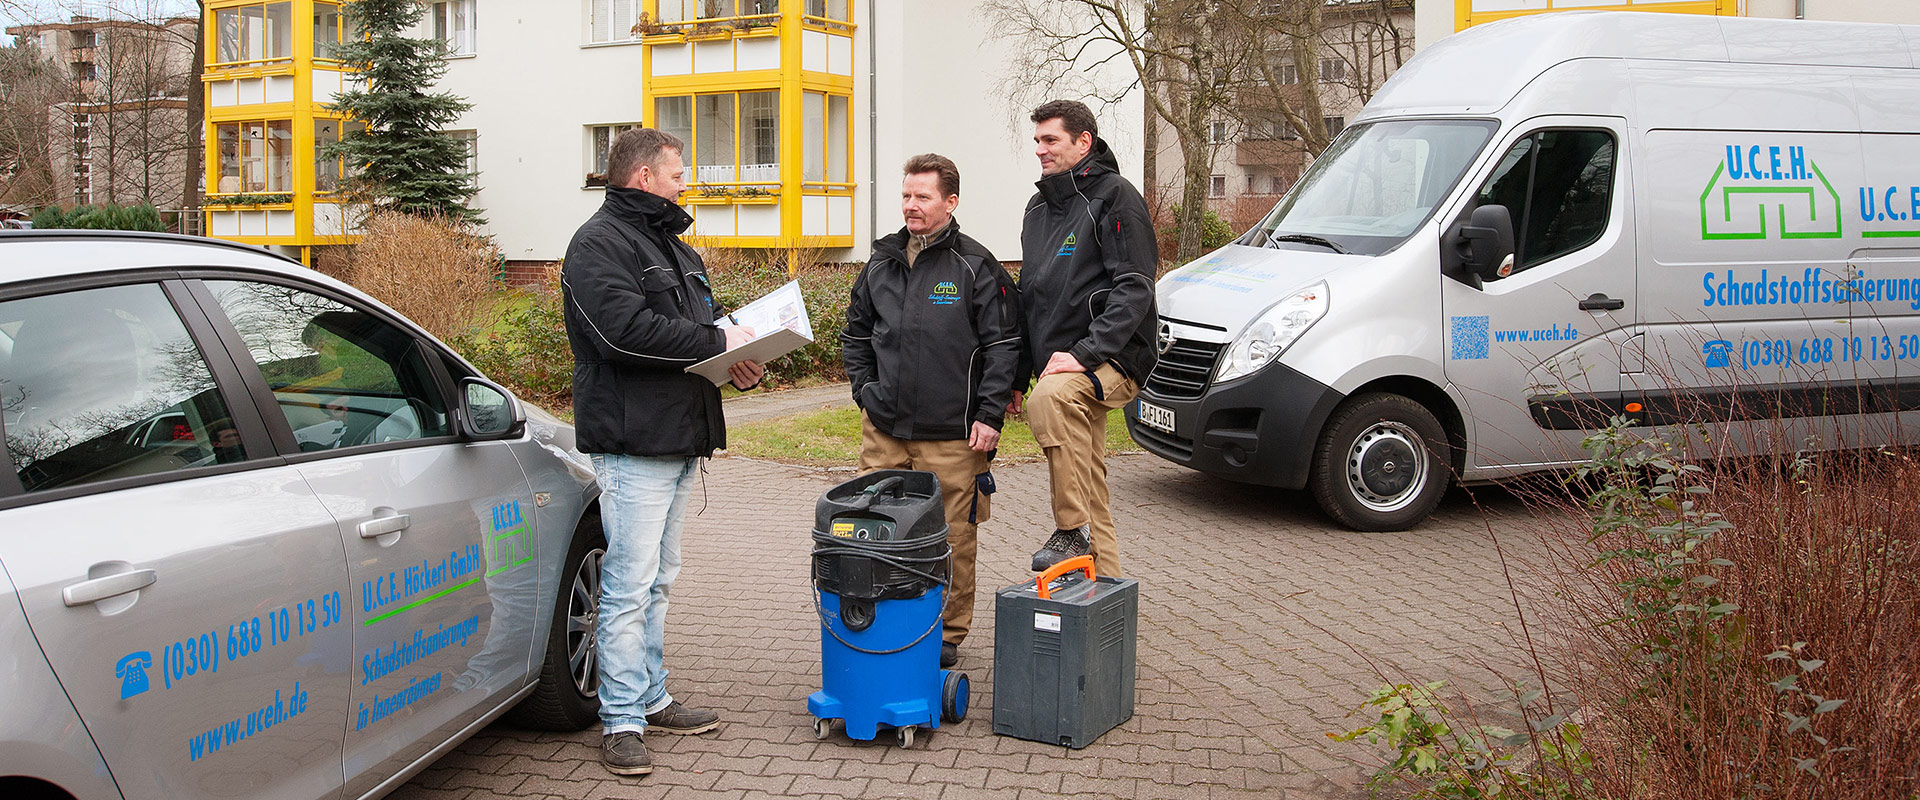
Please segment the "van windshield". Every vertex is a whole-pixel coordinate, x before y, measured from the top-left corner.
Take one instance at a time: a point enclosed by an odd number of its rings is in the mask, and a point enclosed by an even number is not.
[[[1308,245],[1350,254],[1379,255],[1396,247],[1424,223],[1447,196],[1498,126],[1493,120],[1398,120],[1366,124],[1349,128],[1324,151],[1297,185],[1242,242],[1254,246]]]

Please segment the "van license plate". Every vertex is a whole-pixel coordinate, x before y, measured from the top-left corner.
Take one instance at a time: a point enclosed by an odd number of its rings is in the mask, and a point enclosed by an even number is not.
[[[1138,404],[1138,418],[1141,423],[1149,427],[1171,434],[1175,433],[1175,423],[1173,410],[1141,400]]]

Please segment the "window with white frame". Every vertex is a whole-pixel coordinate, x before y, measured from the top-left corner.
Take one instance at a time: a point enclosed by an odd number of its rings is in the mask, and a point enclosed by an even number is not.
[[[1323,123],[1327,137],[1329,141],[1338,136],[1345,128],[1346,124],[1343,116],[1328,116],[1323,118]]]
[[[1227,177],[1222,174],[1216,174],[1210,176],[1208,194],[1209,198],[1222,198],[1226,195]]]
[[[619,124],[588,126],[589,161],[585,184],[589,187],[603,187],[609,185],[608,158],[613,141],[620,133],[642,126],[638,123]]]
[[[291,2],[281,1],[221,8],[214,11],[216,59],[219,64],[243,63],[292,58],[292,23]]]
[[[1275,71],[1279,83],[1283,85],[1293,85],[1299,83],[1298,69],[1293,63],[1276,65]]]
[[[463,170],[465,174],[465,187],[478,191],[477,130],[452,130],[445,133],[461,144],[464,153]]]
[[[1287,120],[1283,118],[1273,122],[1273,133],[1275,139],[1284,140],[1294,140],[1300,138],[1298,133]]]
[[[638,39],[633,31],[642,4],[640,0],[586,0],[589,20],[588,40],[591,44],[632,41]],[[662,2],[663,18],[665,14],[664,8],[671,2]]]
[[[429,10],[433,28],[433,35],[446,46],[448,54],[455,56],[473,55],[476,51],[476,0],[443,0],[432,3]]]
[[[1229,123],[1222,121],[1216,121],[1209,124],[1208,142],[1214,144],[1221,144],[1229,141]]]

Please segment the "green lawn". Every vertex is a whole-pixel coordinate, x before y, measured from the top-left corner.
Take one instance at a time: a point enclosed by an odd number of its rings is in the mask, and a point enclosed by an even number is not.
[[[730,454],[785,462],[824,466],[852,465],[857,463],[862,419],[857,408],[848,406],[739,426],[730,430],[728,436]],[[1043,456],[1022,416],[1006,420],[997,457],[1003,461],[1033,461]],[[1140,450],[1127,433],[1121,409],[1116,409],[1108,417],[1107,446],[1110,453]]]

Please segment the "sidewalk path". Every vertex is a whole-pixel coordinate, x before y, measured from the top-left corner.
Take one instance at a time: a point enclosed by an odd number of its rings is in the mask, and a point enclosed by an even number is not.
[[[1479,695],[1494,683],[1484,665],[1512,666],[1512,612],[1488,527],[1513,539],[1527,516],[1517,501],[1495,491],[1486,513],[1457,493],[1421,528],[1407,533],[1358,534],[1333,528],[1301,494],[1221,482],[1143,454],[1110,460],[1112,490],[1129,576],[1141,580],[1136,710],[1134,718],[1081,751],[993,735],[993,591],[1030,576],[1024,566],[1049,524],[1045,464],[1020,464],[997,469],[1001,489],[980,535],[980,606],[959,666],[973,679],[973,708],[965,721],[928,734],[911,749],[851,741],[840,732],[816,742],[804,699],[819,687],[819,636],[809,581],[809,535],[815,498],[844,474],[738,458],[715,459],[693,497],[685,543],[686,567],[674,591],[666,651],[674,696],[721,711],[720,730],[698,737],[648,736],[659,771],[642,779],[620,779],[598,762],[599,730],[549,735],[492,725],[392,795],[400,800],[489,800],[493,798],[924,798],[931,800],[1051,798],[1364,798],[1365,746],[1331,742],[1324,734],[1357,726],[1346,714],[1383,683],[1447,679]]]
[[[850,405],[852,401],[849,385],[844,382],[817,387],[741,395],[725,401],[724,411],[729,428],[748,423],[764,421],[797,414]]]

